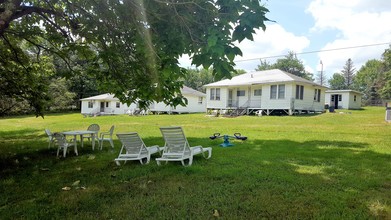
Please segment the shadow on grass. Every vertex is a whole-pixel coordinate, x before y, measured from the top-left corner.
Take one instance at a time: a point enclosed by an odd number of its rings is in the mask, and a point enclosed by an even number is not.
[[[344,217],[349,218],[388,217],[381,205],[390,203],[391,184],[389,175],[391,155],[379,153],[369,150],[370,144],[344,141],[309,141],[299,142],[288,140],[264,140],[232,141],[235,145],[229,148],[224,148],[217,146],[223,141],[188,137],[190,145],[213,146],[213,156],[209,161],[197,155],[192,167],[184,168],[178,162],[158,167],[153,157],[149,165],[141,165],[137,162],[130,162],[119,167],[115,165],[113,159],[118,156],[120,145],[119,140],[115,140],[115,151],[106,146],[102,151],[98,150],[92,151],[91,145],[86,142],[84,148],[79,148],[79,156],[74,156],[72,150],[66,158],[56,158],[56,149],[47,149],[47,142],[33,142],[30,151],[2,157],[0,174],[3,179],[0,184],[6,188],[1,206],[8,208],[0,210],[0,214],[9,211],[8,216],[20,217],[25,214],[33,218],[38,218],[50,215],[54,218],[71,218],[77,215],[86,217],[103,216],[108,212],[113,216],[127,216],[121,210],[133,210],[132,214],[135,219],[145,217],[144,209],[152,207],[180,207],[180,209],[168,209],[163,213],[157,208],[148,213],[150,218],[199,218],[206,219],[211,218],[210,210],[218,209],[223,217],[247,219],[266,218],[276,219],[293,218],[319,218],[326,216],[333,218]],[[87,190],[64,193],[60,188],[77,180],[87,184]],[[26,199],[37,197],[48,204],[44,213],[34,213],[40,206],[39,202],[24,203]],[[147,145],[163,145],[162,137],[152,137],[143,139]],[[67,201],[67,210],[78,210],[77,214],[63,210],[58,197]],[[23,214],[14,216],[13,211],[17,211],[18,207],[23,209]],[[373,201],[374,210],[368,208]],[[122,207],[117,212],[112,207]],[[186,210],[198,210],[190,213]],[[180,210],[187,211],[181,214]],[[24,186],[19,189],[17,185]]]

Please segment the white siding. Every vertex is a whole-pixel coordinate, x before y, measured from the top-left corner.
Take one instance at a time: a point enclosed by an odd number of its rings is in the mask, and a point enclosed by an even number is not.
[[[205,100],[206,98],[206,104],[207,108],[219,109],[223,109],[226,108],[228,99],[228,88],[224,87],[223,88],[219,87],[209,87],[208,89],[207,87],[206,95]],[[211,89],[215,89],[216,88],[220,88],[220,100],[211,100],[210,97]]]
[[[290,109],[291,97],[291,89],[291,85],[282,83],[277,83],[275,84],[271,84],[263,85],[262,104],[262,109]],[[270,98],[271,86],[274,85],[285,85],[285,96],[283,99],[279,99],[278,96],[278,88],[277,91],[277,97],[276,99],[272,99]]]
[[[324,110],[325,96],[325,89],[321,87],[318,87],[310,85],[297,83],[292,86],[292,94],[294,109],[297,110],[303,110],[318,111],[322,111]],[[303,100],[299,99],[296,99],[296,85],[303,86],[304,86],[303,99]],[[314,100],[315,90],[316,89],[320,89],[321,92],[320,97],[320,101]]]
[[[338,101],[338,109],[359,109],[361,108],[362,96],[361,94],[353,91],[338,91],[334,92],[330,92],[326,93],[325,99],[325,103],[331,105],[329,106],[333,106],[334,104],[331,100],[331,96],[336,95],[341,95],[342,100],[340,101]],[[356,101],[354,101],[354,96],[356,96]]]
[[[174,109],[171,111],[178,112],[188,112],[192,113],[199,112],[205,112],[206,110],[206,102],[205,97],[202,97],[202,103],[199,103],[199,97],[197,96],[186,96],[186,97],[188,101],[188,105],[186,106],[178,106]]]

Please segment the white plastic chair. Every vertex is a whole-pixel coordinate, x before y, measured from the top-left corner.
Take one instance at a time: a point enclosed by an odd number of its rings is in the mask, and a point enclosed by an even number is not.
[[[151,155],[155,153],[162,152],[160,151],[164,149],[163,148],[156,145],[147,148],[143,141],[140,137],[137,132],[130,132],[132,133],[128,133],[116,134],[122,145],[118,158],[115,159],[116,164],[120,166],[120,161],[125,161],[125,163],[129,160],[139,160],[141,164],[148,164],[150,160]]]
[[[76,144],[75,146],[73,142],[68,142],[64,134],[58,133],[54,133],[53,136],[58,146],[57,153],[57,158],[59,155],[60,150],[63,150],[63,156],[65,159],[67,151],[69,147],[74,146],[74,150],[76,155],[78,155]]]
[[[198,154],[202,154],[205,159],[209,159],[212,155],[212,147],[203,148],[202,146],[198,146],[190,147],[186,137],[181,127],[162,127],[160,129],[164,139],[165,143],[163,152],[161,157],[156,159],[158,166],[163,161],[167,162],[170,161],[180,161],[183,166],[192,166],[193,156]],[[205,157],[205,152],[207,152],[209,156]]]
[[[49,129],[45,129],[45,133],[47,134],[48,138],[48,143],[49,141],[48,148],[49,149],[50,149],[52,145],[53,143],[54,145],[55,140],[53,136],[53,135]]]
[[[93,131],[97,132],[94,134],[86,135],[81,137],[81,141],[82,143],[84,138],[86,138],[88,139],[89,142],[91,138],[92,140],[92,136],[95,135],[96,135],[95,141],[98,141],[99,144],[98,137],[97,137],[99,130],[100,132],[100,126],[97,124],[92,124],[86,129],[89,131]]]
[[[101,151],[103,147],[103,142],[106,141],[108,141],[113,149],[114,147],[114,145],[112,137],[115,126],[113,125],[108,132],[101,132],[98,139],[100,148]]]

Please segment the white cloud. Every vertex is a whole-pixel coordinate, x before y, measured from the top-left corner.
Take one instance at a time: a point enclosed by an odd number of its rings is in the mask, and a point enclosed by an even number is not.
[[[391,27],[389,23],[391,20],[391,1],[355,0],[346,1],[334,0],[314,0],[308,7],[307,12],[311,13],[315,20],[315,24],[312,31],[321,33],[330,30],[338,31],[339,34],[320,50],[325,50],[383,43],[387,43],[391,42]],[[365,47],[359,47],[355,49],[340,50],[336,51],[319,53],[318,55],[323,62],[324,68],[330,75],[341,70],[348,58],[352,59],[357,70],[367,61],[371,59],[379,59],[381,55],[389,45],[384,45]]]
[[[272,57],[273,56],[284,55],[288,53],[288,51],[293,51],[297,53],[302,52],[305,48],[309,46],[310,41],[307,37],[301,36],[297,36],[293,33],[286,31],[281,25],[277,24],[269,24],[265,32],[261,30],[257,30],[254,36],[254,41],[246,40],[236,45],[243,51],[243,57],[237,57],[236,62],[238,69],[243,69],[247,71],[253,71],[260,63],[260,58]],[[278,58],[268,58],[267,61],[272,63]]]

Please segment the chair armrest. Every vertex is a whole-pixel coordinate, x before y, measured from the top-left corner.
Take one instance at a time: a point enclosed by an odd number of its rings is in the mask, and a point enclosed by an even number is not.
[[[99,135],[100,138],[103,138],[104,135],[108,135],[111,133],[107,132],[101,132]]]

